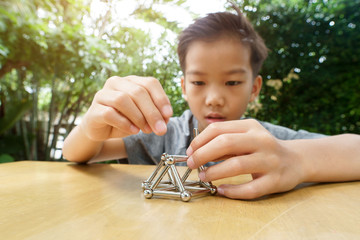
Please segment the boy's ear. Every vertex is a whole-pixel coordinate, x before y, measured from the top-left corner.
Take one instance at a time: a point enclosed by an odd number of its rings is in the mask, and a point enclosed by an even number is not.
[[[185,82],[184,76],[182,76],[181,79],[181,84],[183,99],[184,97],[185,101],[187,101],[187,97],[186,93]]]
[[[250,102],[253,102],[259,94],[262,86],[262,78],[259,74],[254,80],[254,83],[253,83],[251,95]]]

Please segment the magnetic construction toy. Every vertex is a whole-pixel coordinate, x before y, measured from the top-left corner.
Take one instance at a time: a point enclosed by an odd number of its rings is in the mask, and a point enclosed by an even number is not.
[[[185,202],[189,201],[192,197],[204,195],[210,193],[211,195],[215,195],[218,189],[210,182],[204,182],[199,179],[198,181],[187,181],[187,179],[191,173],[193,169],[188,168],[185,172],[182,177],[180,175],[177,169],[175,164],[181,162],[185,162],[189,158],[185,155],[170,155],[164,152],[159,163],[154,171],[148,179],[142,183],[142,187],[144,191],[145,198],[149,199],[155,196],[165,197],[172,198],[179,198]],[[205,169],[203,165],[198,168],[198,172],[202,171]],[[168,181],[162,181],[166,174],[168,177]],[[194,130],[194,136],[197,136],[198,132],[196,128]]]

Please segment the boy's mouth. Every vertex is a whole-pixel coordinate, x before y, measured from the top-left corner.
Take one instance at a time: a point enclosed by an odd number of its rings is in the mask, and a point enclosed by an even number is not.
[[[214,113],[210,113],[212,114],[208,114],[205,118],[206,120],[209,124],[211,123],[225,121],[226,119],[226,118],[219,114]]]

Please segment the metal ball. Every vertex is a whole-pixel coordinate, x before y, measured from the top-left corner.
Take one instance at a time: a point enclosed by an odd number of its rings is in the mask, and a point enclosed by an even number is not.
[[[185,191],[181,193],[181,200],[185,202],[187,202],[191,199],[191,195],[192,196],[190,192],[186,191]]]
[[[213,196],[214,195],[217,193],[217,188],[218,187],[214,186],[210,188],[210,192]]]
[[[172,157],[168,157],[167,160],[167,162],[165,162],[169,165],[175,164],[174,163],[174,158]]]
[[[149,199],[152,198],[153,194],[152,190],[150,189],[146,189],[145,191],[144,189],[144,194],[145,198]]]
[[[144,183],[143,181],[141,185],[143,190],[145,190],[148,186],[148,182],[144,181]]]

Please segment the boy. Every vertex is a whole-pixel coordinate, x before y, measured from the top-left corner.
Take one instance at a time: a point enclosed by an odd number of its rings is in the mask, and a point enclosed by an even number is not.
[[[240,119],[244,113],[248,104],[258,96],[262,85],[262,78],[258,74],[260,68],[267,55],[267,50],[263,41],[240,11],[237,15],[229,13],[215,13],[198,20],[183,31],[179,38],[178,53],[182,70],[184,75],[181,82],[184,97],[192,111],[186,110],[181,117],[172,118],[172,106],[157,79],[133,76],[110,78],[96,95],[81,124],[72,131],[64,142],[63,155],[70,161],[80,162],[127,158],[131,164],[157,164],[162,153],[188,155],[187,165],[193,169],[203,164],[212,165],[198,175],[204,181],[210,181],[242,174],[252,174],[254,180],[240,185],[218,185],[218,193],[227,197],[241,199],[254,199],[271,193],[289,191],[301,182],[347,181],[360,179],[360,136],[351,134],[327,137],[304,131],[296,131],[251,119]],[[191,143],[193,127],[198,128],[201,133]],[[212,162],[224,160],[217,164]]]

